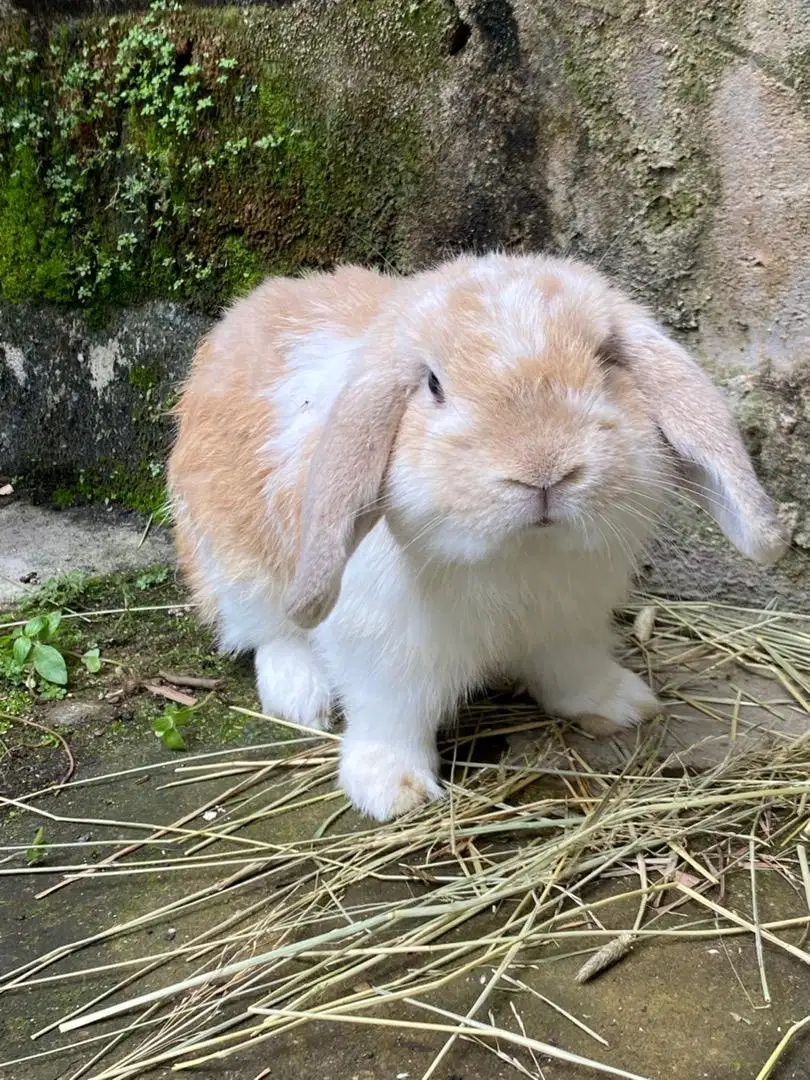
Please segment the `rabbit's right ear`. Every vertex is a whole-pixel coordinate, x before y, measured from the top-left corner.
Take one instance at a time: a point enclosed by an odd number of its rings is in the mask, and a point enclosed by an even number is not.
[[[323,621],[333,609],[339,594],[342,575],[348,559],[382,514],[381,492],[392,447],[406,403],[420,380],[418,367],[393,359],[368,363],[340,392],[331,410],[325,429],[310,463],[304,495],[299,553],[294,577],[285,597],[285,612],[298,626],[309,630]]]
[[[766,565],[778,560],[787,548],[787,539],[772,502],[759,483],[730,410],[722,396],[696,362],[648,317],[635,317],[624,327],[618,352],[629,368],[661,433],[678,457],[683,480],[692,497],[714,517],[726,535],[739,550],[754,561]]]

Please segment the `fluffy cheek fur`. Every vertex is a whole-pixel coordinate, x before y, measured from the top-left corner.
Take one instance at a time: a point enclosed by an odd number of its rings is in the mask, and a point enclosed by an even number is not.
[[[538,496],[530,487],[543,461],[562,460],[578,469],[576,481],[562,486],[553,496],[554,533],[558,544],[580,553],[617,546],[634,556],[650,531],[674,481],[672,457],[630,392],[620,404],[604,401],[597,408],[556,410],[551,408],[522,422],[478,424],[462,402],[437,408],[417,399],[402,425],[389,469],[385,497],[389,527],[400,545],[419,548],[441,562],[476,563],[496,554],[512,537],[537,531]]]

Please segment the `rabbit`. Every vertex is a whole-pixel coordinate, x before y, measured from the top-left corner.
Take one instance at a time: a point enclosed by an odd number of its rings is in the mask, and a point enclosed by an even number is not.
[[[346,719],[338,780],[356,808],[377,821],[392,819],[442,795],[436,734],[466,695],[504,673],[524,685],[550,715],[572,719],[598,734],[632,725],[661,711],[647,682],[615,661],[612,612],[625,599],[640,554],[678,484],[706,509],[740,552],[764,565],[778,560],[787,545],[772,503],[759,484],[727,404],[696,362],[638,305],[594,269],[571,259],[496,253],[461,257],[407,277],[349,266],[296,279],[271,278],[233,305],[199,346],[177,410],[179,428],[167,471],[180,561],[204,619],[215,626],[224,650],[253,651],[262,710],[308,728],[322,729],[338,706]]]

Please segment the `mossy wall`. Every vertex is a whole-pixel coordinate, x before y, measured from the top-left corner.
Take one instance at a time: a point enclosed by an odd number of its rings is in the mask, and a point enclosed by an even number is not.
[[[0,469],[54,492],[58,503],[101,496],[150,510],[161,503],[162,467],[170,431],[166,411],[196,341],[222,306],[268,273],[292,273],[351,260],[406,268],[414,263],[410,223],[429,199],[431,149],[424,122],[429,96],[460,20],[452,2],[431,0],[401,5],[369,0],[339,8],[197,5],[160,0],[149,4],[62,4],[62,14],[39,4],[0,18],[0,361]],[[155,383],[144,389],[137,374],[147,363]]]
[[[211,311],[265,272],[287,273],[344,259],[401,261],[403,211],[423,200],[429,153],[415,103],[437,70],[456,15],[444,0],[395,5],[372,0],[314,13],[228,7],[202,9],[165,0],[134,14],[42,21],[24,15],[3,20],[0,71],[0,296],[13,303],[31,299],[79,306],[100,322],[111,309],[158,297],[187,301]],[[330,64],[341,65],[337,77],[327,77]],[[350,73],[355,57],[362,70]]]
[[[62,498],[106,495],[150,507],[160,497],[161,468],[170,431],[164,414],[198,337],[224,303],[268,272],[289,273],[350,260],[409,271],[452,251],[492,248],[569,251],[598,263],[649,304],[731,391],[768,486],[787,506],[799,543],[810,534],[810,473],[806,438],[810,351],[810,10],[802,0],[629,0],[571,4],[548,0],[298,0],[282,3],[138,3],[121,0],[19,0],[0,19],[0,471],[39,478]]]

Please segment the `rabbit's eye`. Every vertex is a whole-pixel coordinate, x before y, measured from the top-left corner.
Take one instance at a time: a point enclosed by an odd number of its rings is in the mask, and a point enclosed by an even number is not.
[[[428,387],[434,399],[438,403],[444,403],[444,393],[440,382],[436,375],[430,370],[428,377]]]

